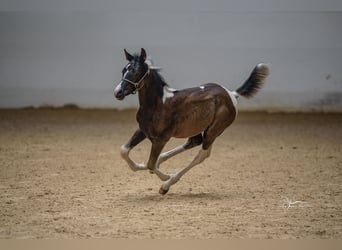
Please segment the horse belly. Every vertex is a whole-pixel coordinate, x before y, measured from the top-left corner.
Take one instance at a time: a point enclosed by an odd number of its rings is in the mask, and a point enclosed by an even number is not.
[[[201,104],[197,103],[198,104],[190,108],[186,109],[187,111],[182,114],[177,116],[177,120],[176,124],[178,124],[175,130],[174,137],[179,138],[187,138],[198,134],[203,132],[210,125],[214,118],[214,104],[205,103]]]
[[[174,136],[176,138],[188,138],[194,136],[203,132],[208,126],[201,126],[199,125],[193,126],[193,124],[185,124],[179,131],[178,129]]]

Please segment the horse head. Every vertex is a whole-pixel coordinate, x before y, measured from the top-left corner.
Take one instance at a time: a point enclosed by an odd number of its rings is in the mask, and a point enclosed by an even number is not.
[[[143,82],[149,73],[149,66],[145,63],[146,57],[147,59],[146,52],[142,47],[140,55],[132,55],[124,49],[125,56],[129,63],[123,68],[122,73],[122,78],[120,82],[116,87],[114,91],[114,95],[118,100],[122,100],[128,95],[137,93],[135,92],[143,87]]]

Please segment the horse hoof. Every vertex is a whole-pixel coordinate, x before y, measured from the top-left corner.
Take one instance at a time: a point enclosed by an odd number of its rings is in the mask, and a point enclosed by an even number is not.
[[[159,192],[161,195],[165,195],[169,190],[170,189],[165,190],[162,188],[160,188]]]

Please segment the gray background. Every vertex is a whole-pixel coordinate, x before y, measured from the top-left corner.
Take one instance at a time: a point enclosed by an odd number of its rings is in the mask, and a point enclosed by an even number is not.
[[[270,62],[271,74],[263,91],[252,100],[240,100],[241,109],[259,110],[264,109],[295,110],[342,110],[342,1],[336,0],[275,0],[233,1],[215,0],[205,1],[183,0],[161,1],[154,0],[142,1],[83,1],[79,0],[47,1],[39,0],[25,1],[7,0],[1,1],[0,24],[0,108],[48,105],[62,105],[66,103],[74,103],[83,107],[113,107],[120,108],[137,106],[136,96],[131,96],[121,103],[113,98],[113,89],[120,80],[122,67],[126,64],[123,54],[123,47],[132,52],[139,52],[142,46],[152,56],[163,69],[162,74],[173,88],[183,88],[207,82],[218,82],[230,89],[235,89],[246,79],[253,68],[259,62]]]

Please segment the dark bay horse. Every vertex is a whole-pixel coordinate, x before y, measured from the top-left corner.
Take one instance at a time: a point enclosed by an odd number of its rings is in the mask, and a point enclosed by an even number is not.
[[[177,182],[187,172],[196,165],[204,161],[210,154],[212,146],[215,140],[235,119],[237,115],[237,100],[239,96],[250,98],[261,88],[269,72],[267,65],[260,62],[254,69],[244,84],[235,91],[231,91],[215,83],[208,83],[196,87],[179,90],[171,89],[159,73],[157,69],[147,64],[145,50],[141,48],[141,55],[132,55],[124,50],[128,63],[122,71],[122,79],[114,91],[114,95],[118,100],[122,100],[128,95],[138,93],[139,102],[140,106],[136,116],[139,127],[129,141],[121,147],[121,155],[133,171],[144,170],[148,169],[159,177],[164,182],[160,189],[159,193],[166,194],[171,186]],[[161,163],[174,156],[201,144],[201,149],[191,163],[176,173],[164,173],[158,168]],[[147,164],[136,163],[129,156],[129,151],[146,138],[153,144]],[[172,137],[179,138],[188,138],[186,143],[167,152],[161,153],[165,145]]]

